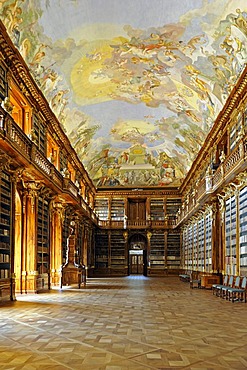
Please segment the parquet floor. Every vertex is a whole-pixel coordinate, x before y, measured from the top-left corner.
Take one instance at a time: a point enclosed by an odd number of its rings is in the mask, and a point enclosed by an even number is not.
[[[177,277],[151,278],[140,276],[131,276],[119,278],[88,279],[87,287],[79,290],[68,288],[35,295],[25,295],[17,296],[17,301],[0,306],[0,369],[17,370],[21,369],[30,370],[42,369],[47,370],[79,369],[88,370],[123,370],[168,369],[214,370],[231,369],[247,369],[247,303],[232,303],[213,296],[211,290],[190,289],[188,283],[180,282]]]

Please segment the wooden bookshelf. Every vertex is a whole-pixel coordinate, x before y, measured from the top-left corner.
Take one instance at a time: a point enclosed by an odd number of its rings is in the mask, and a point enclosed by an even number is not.
[[[237,265],[236,256],[236,199],[235,195],[228,198],[225,203],[225,270],[226,274],[229,274],[236,275],[236,263]]]
[[[193,229],[193,270],[197,270],[198,268],[198,225],[197,220],[196,223],[195,221],[192,227]]]
[[[47,153],[46,152],[47,141],[46,134],[46,129],[45,125],[42,121],[38,115],[34,114],[33,117],[33,125],[34,141],[38,147],[41,152],[46,156]]]
[[[167,268],[170,270],[178,270],[180,267],[180,232],[173,232],[169,231],[167,235]]]
[[[176,220],[176,216],[181,205],[181,199],[166,198],[166,215],[169,221],[170,220]]]
[[[95,212],[98,216],[100,221],[101,220],[105,220],[104,221],[108,220],[109,214],[109,202],[107,198],[96,198],[95,203]]]
[[[104,273],[107,268],[108,270],[109,262],[109,251],[108,242],[109,238],[107,230],[97,230],[95,237],[95,268],[96,270],[100,270]]]
[[[11,284],[10,280],[11,276],[11,266],[10,262],[11,256],[11,203],[12,199],[11,194],[11,182],[10,175],[5,171],[0,171],[0,290],[1,292],[0,297],[0,301],[11,300]]]
[[[69,233],[69,227],[70,221],[68,211],[68,209],[66,209],[65,212],[63,224],[62,233],[62,264],[65,264],[67,259],[67,248]]]
[[[240,190],[239,195],[239,239],[240,269],[240,273],[243,268],[246,272],[247,266],[247,187],[245,187]]]
[[[165,219],[164,202],[164,200],[162,199],[151,199],[150,204],[150,214],[151,220],[156,221],[161,221]]]
[[[164,269],[165,267],[165,246],[164,231],[156,231],[152,233],[150,240],[150,266],[151,270],[154,269]]]
[[[124,205],[124,200],[122,197],[121,199],[113,198],[111,201],[111,220],[114,221],[123,221],[124,219],[125,212]]]
[[[205,271],[208,272],[212,272],[212,217],[210,213],[207,213],[205,216]]]
[[[37,269],[38,273],[37,282],[37,291],[43,290],[47,290],[49,287],[49,280],[48,282],[50,260],[49,241],[49,205],[48,201],[43,198],[38,197],[38,205],[37,226],[38,230],[37,231]]]
[[[198,271],[204,271],[204,262],[205,258],[204,251],[204,243],[205,239],[204,226],[205,222],[204,221],[204,216],[200,216],[202,217],[198,220]]]
[[[123,273],[124,269],[127,264],[126,258],[125,247],[125,241],[122,230],[118,230],[114,231],[111,231],[110,238],[110,262],[111,270],[122,270],[118,272]]]

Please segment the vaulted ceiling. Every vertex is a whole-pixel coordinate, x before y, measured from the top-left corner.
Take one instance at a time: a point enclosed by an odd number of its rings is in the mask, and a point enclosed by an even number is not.
[[[247,60],[247,0],[227,0],[84,0],[0,0],[0,16],[10,36],[29,67],[31,72],[63,127],[78,155],[97,187],[108,186],[171,186],[178,187],[182,182]]]

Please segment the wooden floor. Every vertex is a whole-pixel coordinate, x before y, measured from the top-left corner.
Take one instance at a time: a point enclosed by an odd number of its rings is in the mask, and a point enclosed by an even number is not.
[[[140,275],[120,278],[89,279],[87,287],[80,290],[67,288],[36,295],[27,295],[17,296],[18,301],[0,306],[0,369],[15,370],[20,369],[31,370],[35,369],[54,370],[66,369],[101,370],[190,369],[196,370],[217,369],[247,369],[247,303],[232,303],[213,296],[211,290],[190,289],[188,283],[180,282],[177,277],[147,278]]]

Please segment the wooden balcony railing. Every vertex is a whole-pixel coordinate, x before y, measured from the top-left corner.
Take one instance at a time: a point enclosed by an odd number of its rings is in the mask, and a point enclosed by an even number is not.
[[[240,139],[233,151],[225,158],[224,162],[220,164],[216,171],[210,176],[206,179],[202,179],[199,185],[195,194],[194,202],[196,205],[198,201],[206,195],[217,191],[222,183],[227,181],[228,176],[235,170],[237,175],[238,171],[238,168],[242,170],[246,169],[247,165],[242,166],[245,162],[247,164],[246,157],[247,159],[247,137],[243,137],[245,138]],[[177,224],[181,223],[187,216],[188,218],[190,213],[193,209],[193,202],[190,202],[190,206],[181,210],[178,216],[177,220]]]
[[[128,220],[127,223],[127,227],[130,228],[138,228],[138,229],[142,228],[146,228],[150,226],[150,221],[146,220]]]
[[[223,175],[222,166],[219,166],[215,172],[212,179],[212,187],[215,188],[220,184],[223,179]]]
[[[11,116],[9,116],[0,106],[0,132],[1,136],[10,141],[17,151],[21,153],[25,158],[29,159],[31,155],[31,142],[20,127],[14,122]]]
[[[206,180],[204,179],[202,179],[198,187],[197,194],[197,199],[200,199],[206,192]]]
[[[53,166],[45,156],[37,149],[34,151],[34,155],[31,156],[33,157],[32,159],[33,161],[39,168],[41,170],[49,176],[50,176],[51,172],[51,167]],[[31,153],[33,154],[33,152]]]
[[[223,166],[224,170],[224,175],[226,175],[231,172],[236,165],[237,165],[241,158],[241,153],[242,151],[242,159],[244,156],[244,150],[241,151],[240,149],[241,147],[243,150],[243,145],[242,141],[240,142],[239,142],[237,147],[234,150],[226,159],[224,162]]]
[[[165,220],[161,221],[147,220],[128,220],[125,226],[124,221],[104,220],[99,220],[98,223],[99,226],[105,228],[111,228],[126,229],[124,228],[133,229],[141,229],[152,228],[156,229],[165,228],[174,228],[176,224],[176,220]]]
[[[21,154],[21,156],[28,160],[28,162],[33,164],[40,172],[50,180],[54,181],[55,184],[62,190],[66,190],[81,203],[85,211],[90,212],[91,210],[90,208],[81,197],[79,194],[79,190],[75,184],[69,179],[65,179],[59,171],[55,167],[38,148],[36,144],[30,139],[16,123],[10,115],[0,106],[0,137],[2,137],[17,151]]]

